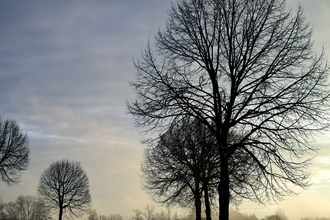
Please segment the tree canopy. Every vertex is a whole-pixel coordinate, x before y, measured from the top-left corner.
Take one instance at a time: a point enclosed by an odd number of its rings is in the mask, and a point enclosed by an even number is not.
[[[27,170],[29,163],[29,152],[30,154],[29,145],[29,140],[27,134],[24,134],[15,120],[5,120],[0,117],[0,176],[2,181],[9,185],[15,184],[19,183],[22,171]]]

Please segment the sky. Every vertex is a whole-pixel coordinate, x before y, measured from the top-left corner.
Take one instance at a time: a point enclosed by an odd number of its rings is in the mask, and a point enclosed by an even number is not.
[[[134,80],[135,72],[132,59],[141,58],[141,52],[146,46],[149,39],[152,43],[155,34],[164,28],[171,0],[62,0],[52,1],[30,0],[1,0],[0,5],[0,116],[5,119],[9,118],[17,121],[24,132],[28,134],[31,161],[28,170],[22,173],[21,183],[10,187],[0,181],[0,195],[5,203],[16,200],[19,195],[35,195],[39,179],[42,173],[52,162],[65,158],[80,162],[89,177],[92,206],[100,215],[121,214],[125,220],[134,216],[133,208],[143,210],[145,206],[153,203],[141,188],[140,172],[143,150],[139,129],[135,127],[131,116],[127,114],[126,101],[134,97],[134,92],[128,82]],[[306,191],[298,190],[301,194],[279,203],[264,206],[246,201],[237,208],[242,212],[249,214],[255,213],[259,218],[272,214],[280,208],[293,220],[297,220],[303,217],[330,217],[330,135],[325,134],[317,137],[317,145],[322,148],[310,169],[313,186]],[[320,51],[324,45],[327,57],[330,53],[330,0],[287,0],[288,6],[295,10],[299,4],[303,7],[307,19],[314,28],[315,51]]]

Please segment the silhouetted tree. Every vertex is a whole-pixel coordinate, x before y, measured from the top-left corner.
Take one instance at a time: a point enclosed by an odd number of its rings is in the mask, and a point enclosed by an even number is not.
[[[217,147],[220,160],[220,182],[218,187],[220,220],[228,220],[230,192],[230,161],[236,162],[235,153],[239,152],[248,157],[252,168],[246,181],[245,195],[260,202],[280,199],[284,196],[295,194],[289,186],[294,185],[304,188],[309,185],[305,170],[316,150],[310,144],[314,134],[329,127],[328,115],[329,105],[328,67],[325,61],[324,54],[318,55],[312,49],[312,31],[305,19],[301,8],[295,13],[287,9],[285,0],[248,1],[244,0],[182,0],[171,6],[165,31],[159,31],[155,39],[156,55],[149,44],[141,59],[135,62],[137,73],[135,81],[131,83],[138,96],[127,104],[130,112],[134,117],[137,125],[145,127],[147,132],[163,132],[187,116],[192,117],[209,127],[217,141]],[[239,138],[234,143],[229,142],[229,133],[235,133]]]
[[[42,174],[39,183],[37,190],[39,194],[50,208],[57,209],[59,213],[59,220],[61,220],[64,213],[68,211],[71,216],[77,217],[81,215],[90,211],[91,197],[89,191],[89,181],[87,176],[85,172],[82,168],[79,162],[69,161],[68,159],[64,159],[52,163]]]
[[[29,142],[27,135],[22,133],[18,124],[13,120],[4,120],[0,117],[0,172],[1,180],[9,185],[16,184],[20,181],[21,172],[28,168],[29,160],[29,150],[28,146]]]
[[[164,204],[178,204],[184,207],[190,206],[190,204],[194,204],[196,219],[201,220],[202,197],[204,192],[205,198],[206,214],[209,220],[211,214],[209,192],[212,188],[216,188],[218,180],[219,164],[217,155],[217,151],[215,139],[204,125],[196,121],[187,118],[175,127],[171,127],[166,133],[161,136],[157,144],[145,150],[144,159],[142,163],[142,176],[145,190],[150,194],[154,201]],[[150,215],[145,217],[148,220]]]
[[[165,134],[161,135],[156,145],[151,145],[145,150],[144,159],[142,163],[142,168],[144,188],[149,194],[153,200],[162,204],[178,204],[184,207],[194,204],[195,216],[197,220],[201,219],[202,201],[202,196],[204,195],[205,212],[207,220],[211,220],[211,204],[210,200],[215,196],[215,191],[219,182],[220,164],[220,159],[217,153],[216,140],[207,127],[200,122],[185,118],[174,127],[171,127]],[[229,161],[229,173],[231,194],[231,200],[237,205],[243,198],[249,198],[250,194],[246,192],[246,185],[256,186],[253,188],[257,190],[259,186],[257,179],[250,174],[256,168],[252,159],[238,149]],[[232,133],[229,137],[229,142],[234,143],[239,137]],[[150,210],[145,211],[150,213]]]

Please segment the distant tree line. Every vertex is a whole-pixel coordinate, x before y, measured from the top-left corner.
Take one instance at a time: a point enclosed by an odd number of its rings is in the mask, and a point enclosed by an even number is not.
[[[111,214],[107,216],[103,215],[98,215],[95,209],[94,209],[90,211],[88,218],[88,220],[123,220],[122,216],[119,214]]]
[[[157,212],[155,205],[147,205],[144,210],[134,209],[134,216],[132,216],[131,220],[196,220],[196,215],[194,208],[187,211],[189,212],[178,214],[177,212],[171,215],[171,210],[169,206],[166,209],[168,210],[164,211],[162,210]],[[230,207],[229,216],[229,220],[291,220],[282,209],[276,210],[274,214],[269,215],[262,218],[258,218],[255,214],[249,214],[243,213],[236,209]],[[318,217],[312,218],[302,218],[299,220],[330,220],[330,217]],[[100,218],[96,219],[89,219],[87,220],[105,220]],[[201,217],[203,220],[207,219],[205,215]],[[121,219],[110,219],[113,220],[123,220]]]
[[[330,220],[330,217],[316,217],[314,218],[303,218],[300,220]]]
[[[268,216],[267,216],[261,220],[289,220],[286,214],[285,214],[283,210],[277,210],[275,214]]]
[[[161,210],[160,212],[156,212],[156,207],[153,205],[147,205],[144,210],[134,209],[134,216],[132,216],[132,220],[196,220],[196,213],[193,207],[187,212],[179,215],[177,212],[171,215],[171,210],[169,206],[166,209],[166,211]],[[274,214],[258,219],[255,214],[250,214],[242,213],[236,209],[230,208],[229,220],[289,220],[289,219],[283,210],[279,209]],[[307,218],[303,218],[300,220],[330,220],[326,218],[319,218],[313,219]],[[205,220],[207,216],[202,214],[201,219]],[[99,219],[90,218],[87,220],[97,220]],[[95,215],[93,212],[91,215]]]

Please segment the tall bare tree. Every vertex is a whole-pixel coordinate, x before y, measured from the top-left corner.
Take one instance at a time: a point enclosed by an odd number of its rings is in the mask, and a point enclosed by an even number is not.
[[[29,143],[28,136],[21,131],[19,125],[13,120],[4,120],[0,117],[0,172],[1,180],[9,185],[16,184],[20,182],[21,172],[27,170],[29,162],[29,152],[30,152],[28,147]]]
[[[137,72],[135,81],[131,83],[136,92],[136,98],[128,103],[128,109],[135,119],[137,126],[144,126],[147,132],[162,132],[188,116],[195,118],[209,127],[216,139],[220,164],[220,182],[218,187],[220,220],[228,220],[230,192],[230,161],[242,163],[234,157],[239,152],[248,157],[249,164],[254,165],[248,176],[250,191],[242,193],[253,193],[255,199],[261,202],[280,199],[284,196],[296,194],[289,186],[294,185],[304,188],[309,185],[306,169],[316,150],[311,144],[314,134],[328,128],[329,93],[328,77],[329,73],[323,51],[319,56],[313,51],[312,32],[300,7],[295,13],[287,9],[285,0],[181,0],[177,4],[173,4],[169,12],[168,22],[164,31],[159,31],[155,39],[155,54],[149,44],[141,59],[135,62]],[[229,133],[235,133],[239,138],[230,144]],[[251,187],[255,182],[258,187]]]
[[[63,215],[67,210],[70,216],[78,217],[85,213],[89,212],[90,210],[91,197],[89,191],[89,181],[87,175],[81,166],[79,162],[69,161],[68,159],[64,159],[52,163],[42,174],[39,183],[37,190],[39,194],[49,207],[58,210],[59,214],[59,220],[62,220]]]

